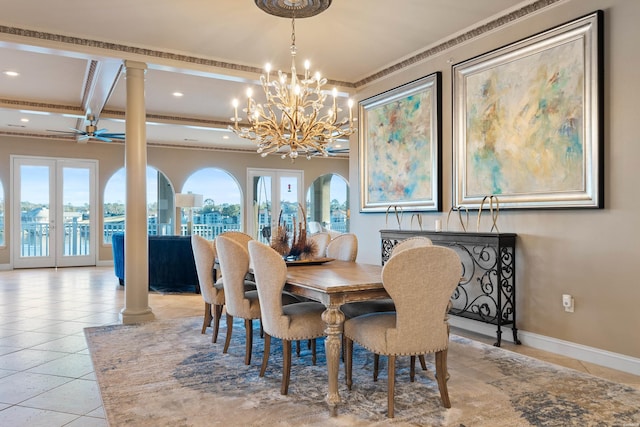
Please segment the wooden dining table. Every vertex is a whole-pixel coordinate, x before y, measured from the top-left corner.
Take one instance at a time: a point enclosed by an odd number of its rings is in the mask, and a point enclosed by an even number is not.
[[[322,319],[326,324],[326,331],[325,347],[328,375],[328,389],[326,400],[332,416],[336,416],[341,399],[338,388],[338,375],[341,353],[343,325],[345,317],[340,308],[344,303],[376,299],[389,298],[388,294],[383,287],[381,275],[382,267],[378,265],[333,260],[322,264],[289,264],[287,268],[287,280],[284,289],[289,292],[322,303],[326,308],[322,315]]]

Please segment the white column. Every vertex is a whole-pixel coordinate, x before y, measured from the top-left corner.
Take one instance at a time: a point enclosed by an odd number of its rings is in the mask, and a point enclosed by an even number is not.
[[[126,188],[125,259],[125,305],[120,314],[120,318],[123,324],[137,323],[154,319],[154,315],[148,304],[148,234],[147,230],[146,179],[147,156],[146,149],[146,117],[144,83],[146,64],[133,61],[125,61],[126,73],[126,112],[125,116],[126,126],[125,153]]]

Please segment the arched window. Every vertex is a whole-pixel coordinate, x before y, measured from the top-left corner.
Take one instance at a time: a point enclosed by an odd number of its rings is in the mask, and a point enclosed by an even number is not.
[[[164,235],[173,234],[175,211],[173,207],[174,195],[173,187],[164,174],[153,167],[147,166],[146,172],[147,188],[148,235]],[[112,175],[105,187],[103,202],[103,229],[104,243],[110,244],[113,232],[124,231],[125,223],[126,184],[125,169],[121,168]]]
[[[329,230],[342,233],[349,232],[349,221],[350,217],[349,206],[349,189],[348,182],[338,174],[327,174],[317,178],[311,185],[307,193],[307,213],[308,229],[310,233],[314,233],[324,230]]]
[[[5,207],[4,188],[0,180],[0,246],[5,246]]]
[[[234,177],[226,171],[216,168],[204,168],[193,173],[186,181],[181,192],[203,195],[203,207],[193,208],[193,218],[192,233],[200,235],[208,239],[212,239],[222,232],[234,230],[238,231],[242,230],[242,192],[240,186]],[[182,234],[186,234],[186,226],[188,213],[183,210],[182,227]]]

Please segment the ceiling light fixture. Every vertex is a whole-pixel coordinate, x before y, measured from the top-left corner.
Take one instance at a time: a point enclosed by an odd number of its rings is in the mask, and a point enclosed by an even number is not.
[[[293,162],[301,153],[309,159],[316,155],[328,156],[330,147],[338,138],[347,137],[356,131],[352,114],[353,100],[348,101],[349,110],[348,117],[339,118],[339,114],[342,110],[337,106],[338,89],[333,88],[333,101],[331,106],[325,106],[327,91],[322,89],[328,80],[317,73],[311,76],[309,60],[305,62],[304,78],[300,78],[296,71],[295,19],[313,16],[327,9],[331,5],[331,0],[255,0],[256,5],[265,12],[280,17],[290,17],[292,21],[291,48],[291,72],[289,79],[284,72],[278,71],[278,79],[271,80],[269,63],[265,68],[265,74],[261,75],[260,80],[267,101],[259,104],[254,97],[251,89],[247,89],[246,114],[249,126],[244,128],[239,125],[238,109],[239,103],[237,99],[233,99],[234,115],[234,126],[228,127],[239,136],[257,142],[257,152],[263,157],[273,153],[279,153],[283,159],[289,157]]]
[[[19,76],[19,73],[15,71],[7,70],[8,71],[4,71],[4,74],[10,77],[15,77]]]

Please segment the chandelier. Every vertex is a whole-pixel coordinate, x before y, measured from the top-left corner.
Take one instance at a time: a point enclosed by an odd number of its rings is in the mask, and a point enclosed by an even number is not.
[[[246,115],[248,126],[240,126],[238,112],[239,100],[233,99],[234,115],[234,125],[228,128],[241,137],[257,143],[257,152],[263,157],[275,153],[280,154],[283,159],[288,157],[293,161],[301,154],[309,159],[314,156],[329,156],[331,148],[336,140],[353,134],[356,130],[352,113],[353,101],[348,99],[348,116],[339,118],[342,109],[337,106],[338,91],[335,87],[332,92],[332,101],[329,106],[325,105],[328,93],[323,87],[328,81],[318,73],[311,74],[309,61],[305,62],[304,76],[298,76],[296,68],[295,19],[297,14],[303,17],[312,16],[323,11],[331,4],[331,0],[254,0],[263,11],[278,16],[291,16],[291,72],[289,77],[279,69],[277,78],[271,79],[271,64],[265,65],[265,74],[261,75],[260,82],[265,95],[265,102],[260,103],[254,98],[251,88],[247,90],[246,108],[242,110]]]

